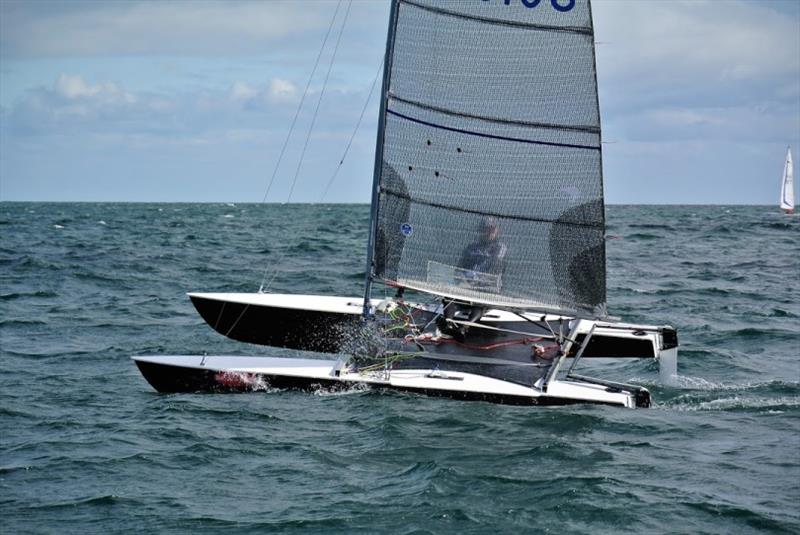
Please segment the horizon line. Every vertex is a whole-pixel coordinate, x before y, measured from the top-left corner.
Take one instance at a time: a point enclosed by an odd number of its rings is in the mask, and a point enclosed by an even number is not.
[[[271,206],[294,205],[359,205],[370,206],[370,201],[336,202],[318,202],[312,201],[304,202],[294,201],[290,202],[230,201],[133,201],[111,200],[0,200],[0,204],[10,204],[14,203],[23,204],[126,204],[197,204],[220,205],[234,204],[245,205],[267,205]],[[742,203],[738,202],[726,203],[698,203],[694,202],[682,203],[622,202],[605,202],[604,206],[763,206],[768,207],[775,206],[779,203]]]

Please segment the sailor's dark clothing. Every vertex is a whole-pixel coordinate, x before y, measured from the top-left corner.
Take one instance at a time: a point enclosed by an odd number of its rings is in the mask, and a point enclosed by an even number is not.
[[[474,242],[467,246],[463,252],[459,263],[459,267],[466,270],[495,275],[502,275],[505,265],[505,258],[507,247],[502,243],[498,241],[490,241],[483,240]]]

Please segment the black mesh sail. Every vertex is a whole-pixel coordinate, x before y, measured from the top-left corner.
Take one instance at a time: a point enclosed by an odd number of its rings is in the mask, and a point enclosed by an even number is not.
[[[464,300],[520,308],[603,314],[606,298],[604,224],[600,129],[591,14],[588,0],[395,0],[390,25],[382,122],[379,134],[371,270],[371,279]]]

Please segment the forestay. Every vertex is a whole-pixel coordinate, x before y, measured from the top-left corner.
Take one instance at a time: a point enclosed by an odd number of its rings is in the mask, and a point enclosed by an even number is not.
[[[371,245],[370,279],[465,300],[519,308],[570,311],[586,315],[604,315],[606,287],[600,120],[598,107],[592,18],[588,0],[394,0],[390,25],[376,168]],[[466,264],[467,251],[486,240],[486,226],[494,227],[495,261],[482,270]]]

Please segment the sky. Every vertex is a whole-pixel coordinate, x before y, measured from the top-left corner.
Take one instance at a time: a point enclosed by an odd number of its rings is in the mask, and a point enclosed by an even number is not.
[[[378,114],[377,94],[370,92],[383,56],[389,12],[388,0],[353,0],[327,85],[322,89],[333,46],[325,51],[279,168],[275,166],[337,4],[334,0],[250,1],[0,1],[0,201],[262,202],[269,186],[269,202],[369,202]],[[603,138],[604,183],[607,203],[684,204],[777,204],[785,147],[792,145],[800,161],[800,2],[793,0],[593,0]],[[323,100],[300,167],[298,163],[320,93]],[[365,105],[367,110],[343,163],[339,164]],[[336,36],[348,2],[342,2],[331,39]]]

